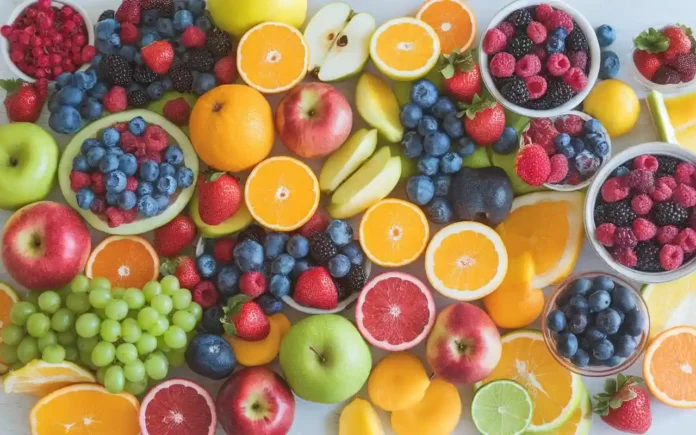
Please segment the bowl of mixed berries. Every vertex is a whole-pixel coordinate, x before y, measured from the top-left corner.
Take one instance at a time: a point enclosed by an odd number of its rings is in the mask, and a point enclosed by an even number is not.
[[[542,3],[532,0],[518,0],[505,7],[494,17],[480,42],[479,53],[479,63],[484,83],[493,96],[511,111],[529,117],[553,117],[572,110],[584,100],[597,80],[600,64],[600,49],[595,32],[590,23],[577,11],[562,1],[553,1]]]
[[[588,191],[585,207],[585,230],[596,252],[609,266],[622,276],[642,283],[658,283],[672,281],[696,270],[696,154],[684,148],[666,143],[656,142],[632,147],[617,155],[600,170]]]

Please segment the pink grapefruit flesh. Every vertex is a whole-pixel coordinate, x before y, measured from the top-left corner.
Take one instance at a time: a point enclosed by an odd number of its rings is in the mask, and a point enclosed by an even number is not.
[[[214,401],[209,393],[202,387],[196,383],[185,379],[175,378],[163,382],[152,388],[142,401],[140,411],[140,426],[142,435],[214,435],[217,424],[217,418]]]
[[[408,274],[397,272],[390,272],[381,274],[372,279],[364,288],[360,294],[356,307],[356,320],[358,328],[365,339],[374,346],[389,351],[399,351],[412,348],[424,340],[431,330],[434,324],[436,312],[434,300],[431,292],[420,280]]]

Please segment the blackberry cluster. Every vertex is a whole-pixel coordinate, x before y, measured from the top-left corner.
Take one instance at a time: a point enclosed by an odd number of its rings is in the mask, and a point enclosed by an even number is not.
[[[514,56],[518,60],[524,56],[532,52],[534,48],[534,43],[528,36],[524,35],[520,35],[513,38],[508,42],[507,47],[507,51]]]
[[[689,216],[688,210],[685,208],[674,202],[663,202],[655,204],[653,211],[654,215],[655,223],[659,226],[673,225],[678,227],[682,227],[687,223]]]
[[[310,254],[312,259],[321,265],[327,264],[329,260],[338,254],[338,250],[327,234],[323,232],[314,234],[309,240]]]
[[[348,298],[352,293],[352,291],[348,289],[348,288],[343,282],[340,278],[339,280],[334,280],[334,282],[337,292],[339,302],[340,301],[342,301]]]
[[[133,79],[135,82],[146,86],[159,79],[159,75],[153,71],[146,65],[142,65],[135,68],[133,72]]]
[[[160,13],[162,15],[166,16],[170,16],[174,14],[174,0],[149,0],[144,3],[144,9],[157,9]]]
[[[514,25],[519,29],[525,29],[533,20],[533,18],[530,9],[520,9],[515,11],[508,16],[507,21],[511,22]]]
[[[545,96],[552,107],[557,107],[568,102],[574,95],[571,87],[561,79],[551,79],[550,76],[547,80],[547,92]]]
[[[209,50],[202,48],[200,49],[196,49],[192,51],[188,54],[187,65],[189,69],[200,72],[209,72],[213,70],[215,64],[215,60],[213,56]]]
[[[659,164],[656,174],[657,177],[670,176],[674,174],[676,170],[676,168],[680,161],[673,157],[661,155],[657,155],[656,158]]]
[[[170,72],[170,77],[172,81],[172,85],[175,90],[179,92],[187,92],[191,91],[193,84],[193,75],[189,69],[182,65],[173,68]]]
[[[105,55],[99,64],[99,76],[112,85],[126,87],[132,83],[133,70],[129,62],[121,55]]]
[[[215,27],[208,35],[206,43],[206,47],[209,52],[216,58],[220,58],[228,55],[232,47],[232,43],[229,34]]]
[[[146,106],[149,100],[144,90],[136,89],[127,94],[127,100],[129,107],[141,108]]]
[[[521,78],[513,75],[500,89],[501,94],[509,101],[517,105],[521,105],[528,102],[530,97],[526,82]]]
[[[534,100],[530,100],[523,106],[533,110],[548,110],[553,108],[549,102],[549,101],[545,96]]]
[[[362,267],[351,267],[349,273],[344,277],[338,280],[342,286],[346,288],[350,292],[360,292],[366,283],[367,279],[364,268]]]
[[[238,233],[237,239],[238,243],[240,243],[245,240],[251,240],[255,241],[260,244],[263,245],[266,236],[266,232],[264,228],[256,224],[252,224],[247,227]]]
[[[639,242],[636,247],[635,250],[637,257],[636,269],[646,272],[660,272],[664,270],[661,265],[659,257],[660,245],[653,241],[647,241],[645,242]]]
[[[594,217],[595,225],[597,226],[601,225],[605,223],[610,223],[610,221],[607,212],[607,204],[602,203],[595,206],[594,213]]]
[[[566,40],[566,47],[570,52],[579,51],[589,52],[589,45],[585,35],[578,25],[574,21],[574,26],[572,31],[569,34]]]
[[[606,222],[612,223],[620,227],[630,226],[637,216],[633,210],[629,201],[627,199],[613,203],[604,204]],[[600,224],[596,222],[596,226]]]

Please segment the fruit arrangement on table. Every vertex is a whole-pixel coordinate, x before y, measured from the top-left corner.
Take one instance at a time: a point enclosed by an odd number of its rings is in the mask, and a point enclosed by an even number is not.
[[[346,403],[335,421],[339,435],[383,435],[379,412],[388,412],[392,431],[399,435],[455,433],[463,414],[459,386],[473,387],[470,418],[479,434],[506,435],[529,433],[588,434],[593,410],[608,425],[628,433],[645,433],[651,428],[651,397],[676,408],[696,408],[691,368],[696,362],[695,329],[689,316],[696,268],[696,138],[692,128],[694,95],[664,96],[671,88],[657,87],[648,98],[648,108],[663,142],[641,145],[612,157],[612,142],[637,124],[641,104],[629,85],[619,80],[620,58],[608,49],[618,36],[610,24],[593,29],[580,13],[562,3],[515,2],[503,9],[484,32],[475,53],[477,24],[473,9],[462,0],[427,0],[415,15],[382,22],[341,2],[326,4],[306,22],[307,0],[270,0],[261,8],[256,0],[123,0],[116,10],[103,11],[95,24],[69,2],[39,0],[19,6],[12,22],[0,29],[10,63],[36,82],[2,81],[9,123],[0,127],[0,154],[7,155],[0,176],[0,208],[13,211],[1,234],[2,263],[13,281],[29,290],[22,299],[9,284],[0,283],[0,368],[5,392],[38,395],[28,424],[35,435],[62,433],[68,425],[92,434],[213,435],[219,423],[227,434],[287,434],[293,426],[297,399],[324,404]],[[635,39],[634,66],[651,84],[682,86],[694,80],[694,41],[686,25],[647,30]],[[574,274],[586,233],[597,253],[618,275],[598,271]],[[185,367],[198,377],[222,382],[216,397],[192,379],[168,378],[171,368]],[[49,129],[72,136],[59,159],[57,142],[36,123],[45,104]],[[591,398],[581,376],[608,377],[605,391]],[[56,176],[66,205],[45,200]],[[642,356],[645,391],[642,378],[621,374]],[[358,75],[352,96],[332,84]],[[424,279],[394,269],[421,262]],[[90,229],[110,235],[92,246]],[[286,155],[271,154],[277,136]],[[453,301],[437,310],[436,294]],[[362,71],[370,60],[381,75]],[[275,108],[266,97],[282,93]],[[424,360],[410,351],[424,345]],[[323,159],[317,176],[311,159]],[[373,362],[372,348],[387,354]],[[635,281],[650,283],[638,292]],[[527,329],[540,320],[541,330]]]

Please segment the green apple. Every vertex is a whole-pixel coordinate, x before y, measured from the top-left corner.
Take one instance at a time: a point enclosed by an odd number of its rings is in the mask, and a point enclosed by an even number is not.
[[[48,132],[36,124],[20,122],[0,126],[0,209],[13,210],[28,204],[42,200],[48,195],[53,185],[58,167],[59,149],[55,140]]]
[[[371,126],[377,129],[382,136],[390,143],[396,143],[401,141],[404,131],[403,127],[400,120],[400,111],[399,104],[394,93],[387,83],[382,79],[369,73],[364,73],[358,81],[356,88],[356,93],[355,102],[359,113],[364,120]]]
[[[336,403],[348,399],[359,391],[368,379],[372,365],[372,359],[370,349],[356,327],[348,320],[342,316],[330,314],[323,314],[309,317],[295,323],[284,337],[280,347],[279,360],[281,368],[289,385],[297,396],[309,401],[321,403]]]
[[[322,167],[319,178],[320,189],[325,192],[331,192],[337,189],[341,183],[347,179],[356,169],[374,153],[377,145],[378,134],[376,129],[369,130],[365,129],[360,129],[351,135],[349,139],[337,150],[331,154]]]
[[[209,225],[203,222],[199,213],[199,203],[197,193],[195,193],[190,203],[190,214],[198,230],[204,237],[211,238],[220,238],[237,232],[252,223],[253,219],[244,202],[241,203],[239,208],[235,214],[225,221],[217,225]]]
[[[478,168],[490,167],[491,163],[488,154],[488,147],[478,146],[475,151],[471,154],[467,156],[463,157],[463,167]]]

